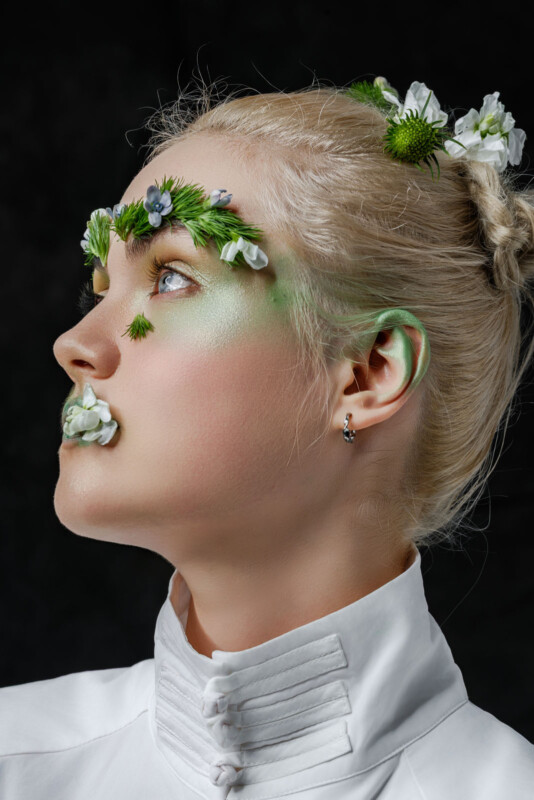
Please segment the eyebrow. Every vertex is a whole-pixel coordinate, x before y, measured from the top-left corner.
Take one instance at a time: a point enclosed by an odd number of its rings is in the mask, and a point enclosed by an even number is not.
[[[181,223],[173,221],[172,228],[167,226],[157,229],[145,238],[132,238],[126,242],[125,248],[126,256],[129,260],[136,259],[145,254],[151,247],[155,240],[170,232],[173,234],[180,234],[184,232],[189,235],[185,225]],[[95,257],[93,260],[93,267],[99,272],[109,277],[107,267],[103,265],[99,259]]]

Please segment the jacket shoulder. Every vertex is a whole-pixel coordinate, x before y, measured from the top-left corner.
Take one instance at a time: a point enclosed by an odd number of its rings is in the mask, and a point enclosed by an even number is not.
[[[436,726],[425,736],[413,743],[406,749],[405,754],[420,793],[420,800],[501,800],[532,800],[534,796],[534,745],[512,728],[481,708],[468,701]]]
[[[128,667],[79,672],[50,679],[0,688],[0,757],[20,753],[57,751],[76,746],[98,737],[104,736],[126,725],[147,710],[150,698],[154,688],[154,659],[148,659]]]

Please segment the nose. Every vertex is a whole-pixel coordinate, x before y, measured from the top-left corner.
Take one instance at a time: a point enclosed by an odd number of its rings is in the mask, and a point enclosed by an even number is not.
[[[109,378],[116,370],[120,360],[120,352],[116,343],[104,326],[98,324],[97,320],[89,313],[79,323],[63,333],[54,341],[53,350],[55,358],[71,379],[75,383],[81,388],[86,381]]]

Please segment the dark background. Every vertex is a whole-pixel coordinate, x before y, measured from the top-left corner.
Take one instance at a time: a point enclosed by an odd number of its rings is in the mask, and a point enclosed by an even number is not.
[[[83,16],[74,23],[70,4],[58,4],[39,17],[22,10],[20,19],[2,29],[3,106],[0,155],[2,173],[2,400],[3,477],[0,582],[0,686],[45,679],[75,671],[124,666],[152,656],[155,619],[166,596],[172,565],[149,551],[84,539],[66,530],[55,517],[52,500],[58,472],[59,413],[72,384],[55,361],[51,349],[56,336],[77,322],[76,299],[86,275],[79,241],[91,210],[117,201],[145,156],[143,122],[152,110],[176,97],[178,69],[182,89],[198,69],[206,80],[220,78],[261,91],[299,89],[316,79],[339,85],[384,74],[403,96],[412,80],[423,81],[434,90],[443,107],[459,116],[473,106],[479,109],[484,94],[497,91],[528,137],[521,168],[530,181],[534,151],[534,104],[532,100],[532,18],[476,4],[470,15],[466,6],[403,6],[397,13],[373,5],[373,10],[354,4],[313,11],[309,4],[200,2],[189,6],[178,0],[172,4],[76,6]],[[455,550],[441,546],[421,553],[429,608],[442,627],[465,680],[471,700],[534,741],[534,579],[532,575],[534,384],[531,372],[487,493],[471,520],[472,531]]]

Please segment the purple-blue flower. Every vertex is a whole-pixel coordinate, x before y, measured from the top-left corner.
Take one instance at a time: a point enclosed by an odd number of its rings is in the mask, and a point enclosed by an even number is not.
[[[154,227],[160,227],[162,220],[162,216],[167,215],[172,209],[172,199],[169,191],[161,192],[155,185],[151,185],[147,190],[146,198],[143,204],[145,209],[148,213],[148,222]]]
[[[112,210],[110,207],[106,207],[106,211],[111,218],[113,220],[119,217],[120,215],[126,207],[126,204],[115,204]]]
[[[210,207],[223,207],[229,204],[232,198],[232,194],[227,194],[224,198],[222,195],[228,190],[224,189],[214,189],[210,194]]]

